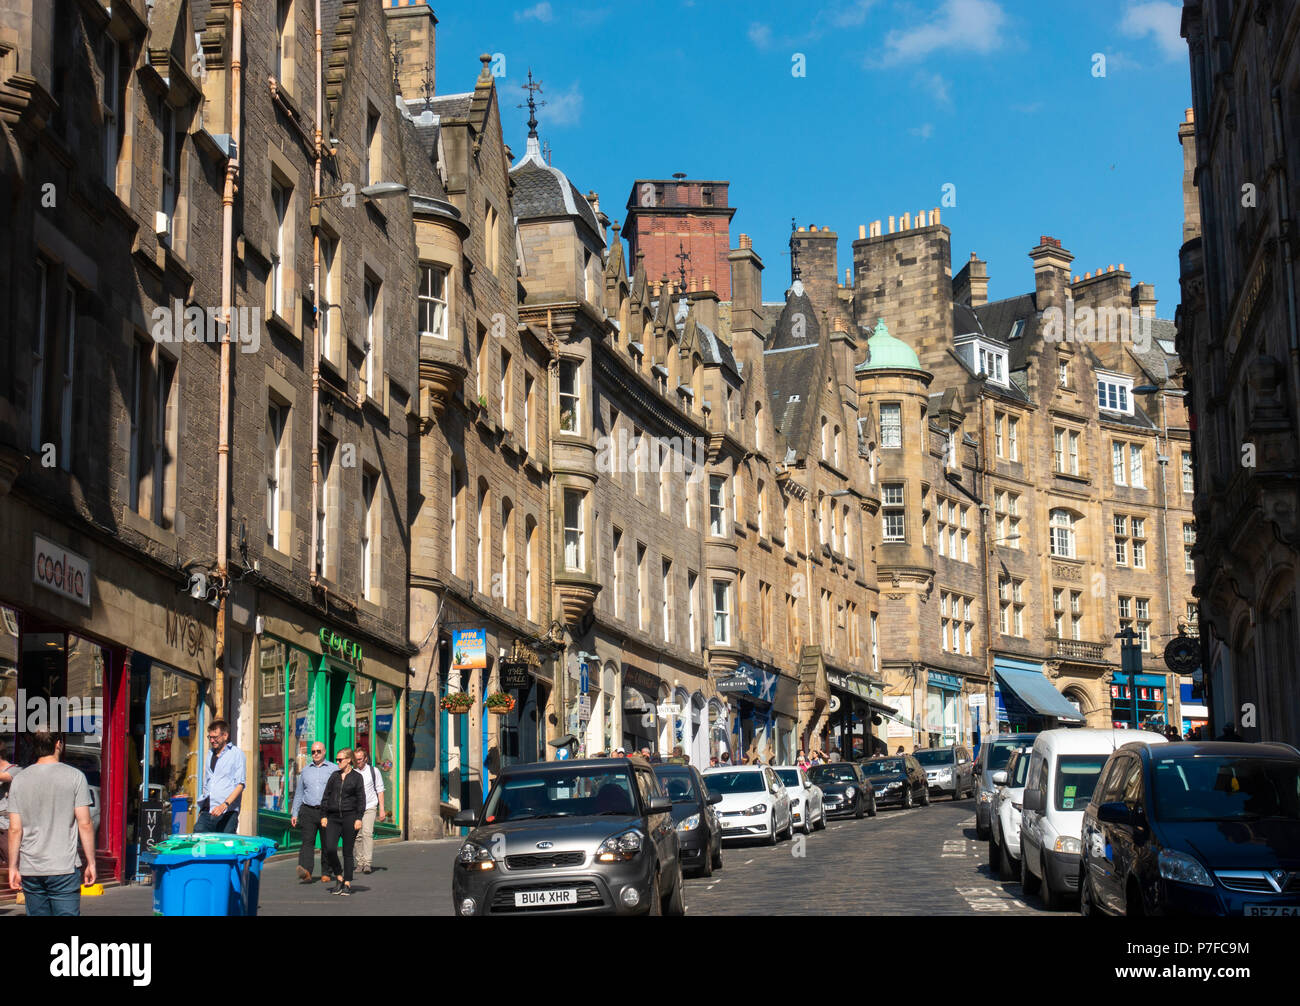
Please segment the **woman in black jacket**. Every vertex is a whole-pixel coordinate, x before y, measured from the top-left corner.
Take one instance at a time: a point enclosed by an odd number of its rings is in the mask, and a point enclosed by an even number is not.
[[[324,831],[322,846],[323,874],[338,876],[338,883],[329,893],[346,896],[352,894],[351,883],[354,867],[354,845],[365,812],[366,798],[364,784],[359,774],[353,770],[352,748],[348,747],[339,750],[336,757],[340,769],[328,779],[321,802],[322,824]],[[337,847],[340,836],[343,843],[343,866],[339,867]]]

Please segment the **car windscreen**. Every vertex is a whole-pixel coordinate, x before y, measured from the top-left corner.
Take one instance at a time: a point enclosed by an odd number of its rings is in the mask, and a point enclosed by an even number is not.
[[[914,757],[923,766],[953,765],[955,760],[954,751],[950,749],[941,749],[939,750],[924,750],[915,752]]]
[[[1024,788],[1030,761],[1031,761],[1030,752],[1026,750],[1021,752],[1016,759],[1011,775],[1009,777],[1012,788]]]
[[[861,764],[864,775],[873,776],[900,774],[905,771],[902,759],[884,759],[865,762]]]
[[[1300,762],[1244,757],[1189,757],[1185,758],[1162,758],[1154,760],[1154,813],[1160,821],[1216,821],[1272,818],[1300,820]]]
[[[988,760],[988,772],[991,773],[1005,768],[1012,753],[1019,745],[1018,740],[994,741],[990,748]]]
[[[810,769],[808,774],[811,782],[818,785],[825,783],[846,782],[855,782],[857,777],[851,764],[840,763],[816,766]]]
[[[1062,755],[1057,758],[1055,785],[1055,808],[1061,811],[1083,811],[1089,802],[1103,767],[1108,759],[1108,754],[1092,755]]]
[[[692,773],[685,771],[660,770],[656,769],[656,774],[665,793],[674,803],[696,803],[699,798]]]
[[[569,771],[520,772],[502,778],[489,796],[483,819],[484,823],[500,823],[530,819],[578,816],[613,815],[634,815],[639,813],[633,782],[627,769],[576,769]]]
[[[723,795],[731,793],[744,793],[765,792],[764,774],[755,770],[750,772],[728,772],[710,773],[704,777],[706,785],[711,792]]]
[[[774,770],[785,786],[799,788],[801,784],[797,768],[778,768]]]

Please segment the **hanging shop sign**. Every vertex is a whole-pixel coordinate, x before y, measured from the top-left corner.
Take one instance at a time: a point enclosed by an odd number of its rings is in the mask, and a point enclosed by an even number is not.
[[[532,678],[527,664],[519,663],[503,662],[500,666],[500,687],[504,690],[521,690],[526,689],[530,686]]]
[[[1175,673],[1184,675],[1193,673],[1200,665],[1200,643],[1198,637],[1178,636],[1170,640],[1164,651],[1164,659],[1167,667]]]
[[[36,584],[90,608],[91,568],[88,560],[38,535],[34,535],[34,556],[33,579]]]
[[[452,652],[453,656],[452,667],[457,670],[474,669],[485,669],[487,665],[486,656],[486,628],[454,631],[452,635]]]
[[[319,637],[322,647],[322,651],[327,655],[359,667],[362,662],[362,648],[360,644],[344,637],[326,627],[321,627],[319,631]]]

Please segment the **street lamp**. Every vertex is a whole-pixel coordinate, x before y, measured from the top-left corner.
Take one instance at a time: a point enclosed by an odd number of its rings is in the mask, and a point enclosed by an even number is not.
[[[396,182],[380,182],[360,188],[359,192],[365,199],[372,200],[384,199],[404,194],[408,191],[408,187],[404,184]],[[346,197],[353,194],[351,190],[345,188],[343,191],[327,195],[312,195],[311,206],[318,206],[327,200]]]
[[[1121,669],[1128,677],[1132,698],[1133,729],[1138,729],[1139,725],[1137,679],[1137,675],[1141,669],[1141,651],[1137,634],[1130,625],[1116,634],[1114,638],[1121,640]]]

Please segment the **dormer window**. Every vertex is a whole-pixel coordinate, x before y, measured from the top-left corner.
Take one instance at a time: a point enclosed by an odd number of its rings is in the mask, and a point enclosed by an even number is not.
[[[1132,379],[1119,375],[1099,373],[1097,384],[1099,409],[1129,415],[1133,415]]]
[[[992,382],[1006,385],[1006,354],[985,347],[981,345],[978,349],[978,374],[986,375]]]
[[[1008,371],[1007,348],[1002,344],[985,341],[974,334],[960,337],[955,346],[956,352],[977,375],[986,377],[988,381],[1006,387],[1008,383]]]

